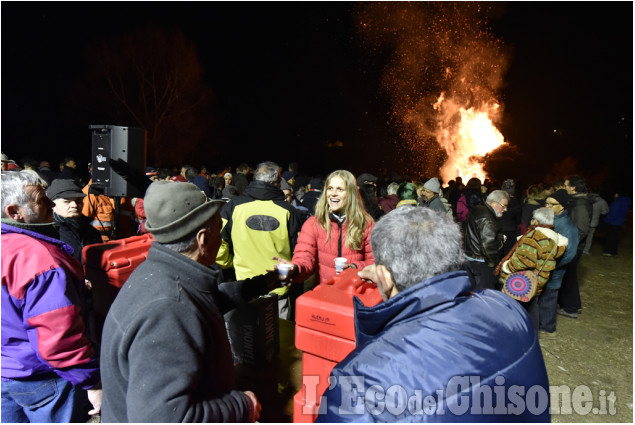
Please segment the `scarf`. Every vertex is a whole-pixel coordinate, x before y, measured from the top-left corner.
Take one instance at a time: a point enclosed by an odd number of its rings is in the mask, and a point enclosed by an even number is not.
[[[415,200],[409,199],[405,199],[403,200],[398,202],[396,208],[398,208],[402,206],[407,205],[417,206],[417,201]]]

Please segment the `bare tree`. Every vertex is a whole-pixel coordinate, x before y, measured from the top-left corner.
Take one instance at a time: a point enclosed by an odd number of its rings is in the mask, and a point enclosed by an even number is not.
[[[161,28],[152,27],[133,31],[109,40],[101,41],[88,50],[88,70],[86,79],[77,90],[75,102],[89,110],[91,124],[109,124],[141,127],[148,131],[147,161],[154,165],[181,164],[199,153],[202,143],[209,134],[212,126],[211,90],[203,80],[203,70],[195,45],[179,30],[168,30]]]

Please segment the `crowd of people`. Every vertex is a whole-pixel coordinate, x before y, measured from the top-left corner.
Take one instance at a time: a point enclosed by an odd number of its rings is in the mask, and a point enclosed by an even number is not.
[[[556,338],[556,315],[575,320],[582,310],[577,270],[585,254],[589,254],[596,229],[605,233],[603,256],[617,256],[621,233],[633,201],[621,188],[610,200],[590,191],[583,176],[572,175],[552,183],[533,185],[521,193],[512,178],[499,183],[470,178],[464,186],[460,177],[443,185],[437,177],[422,179],[335,170],[326,175],[305,175],[294,162],[286,169],[270,161],[209,172],[206,166],[131,170],[124,176],[144,197],[112,197],[80,175],[75,158],[65,158],[56,174],[47,161],[13,161],[2,153],[2,422],[75,422],[100,412],[106,422],[201,422],[257,422],[262,407],[253,391],[234,389],[232,355],[222,314],[259,296],[274,292],[279,298],[279,317],[294,320],[294,300],[310,285],[318,285],[341,273],[334,260],[346,259],[344,267],[357,269],[360,277],[376,284],[385,302],[372,308],[355,305],[357,348],[333,370],[333,377],[364,376],[366,387],[400,385],[406,390],[433,394],[455,376],[479,376],[481,384],[494,382],[505,387],[538,385],[548,391],[548,379],[537,338]],[[101,338],[90,334],[86,314],[90,307],[90,283],[83,278],[81,253],[85,246],[147,233],[154,238],[146,261],[133,272],[109,311]],[[422,412],[358,409],[343,412],[339,407],[356,392],[349,387],[333,384],[325,394],[325,405],[318,421],[397,421]],[[524,420],[548,421],[548,409],[521,413]],[[530,292],[509,282],[526,271],[535,271],[535,279],[524,277]],[[435,421],[457,420],[451,413],[435,412]],[[454,403],[452,394],[445,394],[444,403]],[[277,274],[283,264],[290,272]]]

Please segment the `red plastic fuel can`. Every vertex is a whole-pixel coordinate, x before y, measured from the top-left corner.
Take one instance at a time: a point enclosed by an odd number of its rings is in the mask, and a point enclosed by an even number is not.
[[[294,396],[294,422],[313,422],[317,415],[320,397],[328,386],[328,379],[334,366],[348,355],[355,347],[355,338],[353,296],[357,297],[365,306],[373,306],[382,301],[379,291],[374,284],[363,281],[357,274],[358,270],[350,268],[328,281],[324,282],[298,298],[296,302],[296,313],[295,342],[296,348],[302,351],[302,368],[303,382],[302,389]]]

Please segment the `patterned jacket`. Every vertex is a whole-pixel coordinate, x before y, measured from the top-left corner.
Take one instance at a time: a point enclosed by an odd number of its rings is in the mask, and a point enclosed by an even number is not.
[[[568,244],[568,239],[551,229],[542,227],[535,227],[522,237],[509,260],[504,262],[501,271],[500,282],[504,283],[507,278],[510,274],[525,270],[540,270],[538,277],[538,287],[535,295],[539,295],[548,281],[551,273],[556,267],[556,259],[563,255]]]

